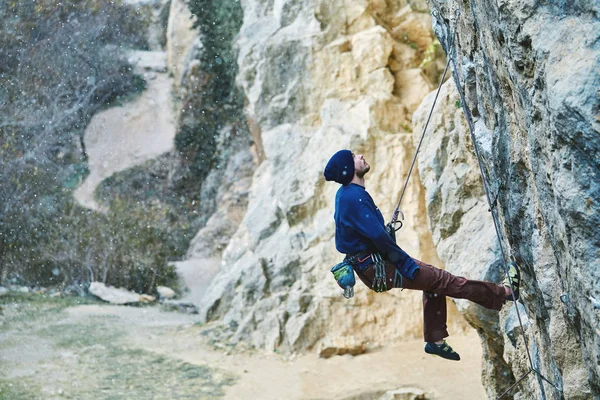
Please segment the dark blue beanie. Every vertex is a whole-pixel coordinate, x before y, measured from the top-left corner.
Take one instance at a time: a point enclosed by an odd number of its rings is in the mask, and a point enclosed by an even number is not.
[[[340,150],[331,157],[326,166],[324,172],[324,176],[327,181],[334,181],[344,185],[349,184],[353,179],[355,170],[354,167],[354,159],[350,150]]]

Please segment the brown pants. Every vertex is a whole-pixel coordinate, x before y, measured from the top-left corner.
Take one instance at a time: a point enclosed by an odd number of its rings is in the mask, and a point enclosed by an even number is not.
[[[414,259],[420,268],[413,280],[402,277],[402,289],[422,290],[423,296],[424,338],[426,342],[433,342],[441,340],[448,336],[447,327],[446,296],[467,299],[489,309],[500,310],[506,297],[504,286],[489,282],[472,280],[455,276],[448,272]],[[371,289],[374,276],[373,266],[370,266],[362,272],[356,271],[358,276]],[[396,267],[390,263],[386,263],[386,280],[389,291],[393,286]]]

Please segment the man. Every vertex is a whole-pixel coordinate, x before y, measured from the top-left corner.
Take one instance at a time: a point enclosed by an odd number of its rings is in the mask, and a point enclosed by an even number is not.
[[[337,192],[335,201],[336,247],[338,251],[346,255],[346,261],[350,262],[363,283],[377,292],[388,290],[393,287],[423,291],[423,301],[425,352],[451,360],[459,361],[460,357],[444,340],[448,335],[446,323],[446,296],[468,299],[489,309],[499,310],[507,300],[519,300],[520,273],[515,263],[511,263],[509,270],[510,279],[505,279],[502,285],[458,277],[447,272],[412,258],[398,246],[387,232],[382,215],[365,189],[365,176],[371,168],[362,155],[357,155],[348,150],[341,150],[332,156],[324,170],[325,179],[343,184]]]

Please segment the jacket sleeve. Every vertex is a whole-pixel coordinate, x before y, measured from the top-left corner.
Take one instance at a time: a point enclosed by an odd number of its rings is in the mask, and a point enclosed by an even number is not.
[[[397,265],[404,265],[411,257],[405,252],[394,242],[386,231],[384,226],[377,221],[376,211],[367,204],[364,204],[357,199],[353,199],[346,214],[346,221],[350,227],[363,236],[369,239],[378,250],[391,262]]]

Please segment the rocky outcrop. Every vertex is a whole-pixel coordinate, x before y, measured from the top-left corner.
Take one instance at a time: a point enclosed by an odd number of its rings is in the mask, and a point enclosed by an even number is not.
[[[555,384],[555,388],[531,373],[519,387],[515,398],[587,399],[600,397],[600,347],[599,314],[591,301],[600,297],[598,224],[600,192],[596,177],[600,169],[599,112],[600,60],[597,42],[600,36],[599,7],[589,2],[575,4],[527,1],[481,2],[432,2],[435,32],[447,49],[456,28],[456,65],[454,76],[465,96],[465,105],[450,83],[444,88],[442,111],[433,118],[431,138],[418,163],[425,187],[429,219],[434,242],[441,258],[455,272],[495,279],[499,273],[502,254],[521,265],[524,282],[521,311],[526,340],[524,344],[514,308],[505,308],[499,320],[460,304],[470,323],[478,328],[489,360],[484,367],[484,383],[491,398],[495,397],[530,369],[528,349],[533,367]],[[463,105],[471,112],[474,133],[482,158],[491,201],[498,199],[491,214],[480,179],[467,122],[462,115]],[[414,117],[422,125],[430,99]],[[496,237],[492,215],[496,218],[500,242]]]
[[[195,199],[193,212],[197,218],[195,225],[201,227],[190,243],[185,260],[174,263],[184,291],[181,301],[198,304],[218,268],[222,252],[237,229],[246,211],[251,178],[258,159],[254,148],[251,144],[243,111],[243,97],[235,87],[237,65],[232,44],[241,24],[241,6],[236,2],[211,1],[206,3],[172,0],[170,11],[167,44],[169,51],[169,65],[176,78],[175,93],[178,118],[176,142],[178,154],[183,160],[182,183]]]
[[[462,110],[459,96],[452,81],[448,81],[441,89],[419,157],[419,173],[426,192],[425,198],[433,240],[440,257],[452,273],[474,279],[498,282],[502,280],[502,256],[496,239],[493,221],[488,211],[489,207],[482,184],[478,165],[469,136],[469,129]],[[484,387],[493,388],[493,392],[500,394],[514,382],[514,377],[503,356],[504,351],[499,314],[465,300],[454,300],[459,310],[479,333],[484,347],[483,367]],[[431,92],[414,114],[415,140],[419,140],[436,94]]]
[[[367,352],[367,343],[364,341],[357,341],[351,337],[340,337],[336,338],[329,338],[327,340],[320,343],[318,353],[321,358],[329,358],[335,355],[346,355],[344,354],[357,355]]]
[[[328,158],[340,148],[351,148],[364,153],[374,168],[367,187],[388,219],[398,198],[413,156],[411,117],[422,98],[430,91],[439,77],[440,67],[428,12],[425,2],[367,2],[356,0],[343,3],[288,1],[277,2],[251,1],[244,3],[244,23],[237,39],[239,72],[237,79],[246,97],[246,112],[260,164],[253,174],[247,209],[236,232],[223,251],[221,270],[204,296],[199,313],[207,321],[220,321],[226,328],[225,339],[268,349],[297,350],[309,349],[321,342],[351,340],[376,346],[396,339],[421,337],[421,294],[404,291],[376,294],[359,284],[355,298],[346,302],[329,273],[330,267],[341,259],[334,246],[333,200],[338,184],[324,182],[322,171]],[[441,266],[426,226],[425,202],[418,179],[414,174],[404,199],[405,226],[399,234],[399,242],[413,256]],[[453,332],[465,329],[464,321],[456,315],[449,319]]]
[[[198,39],[198,32],[193,28],[194,18],[184,0],[171,0],[170,5],[168,21],[166,32],[167,37],[166,42],[167,62],[170,70],[173,75],[174,89],[176,93],[180,89],[182,77],[187,64],[185,61],[188,53]]]

